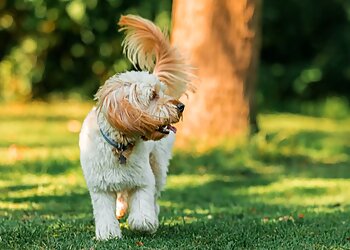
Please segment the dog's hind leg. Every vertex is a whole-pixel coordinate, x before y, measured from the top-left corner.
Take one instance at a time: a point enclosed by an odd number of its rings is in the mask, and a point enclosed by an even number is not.
[[[155,184],[156,192],[155,194],[157,199],[159,197],[162,190],[163,190],[166,183],[166,180],[168,168],[168,163],[164,162],[162,162],[162,160],[160,157],[160,152],[157,152],[155,151],[151,153],[150,158],[150,163],[155,179]]]
[[[171,133],[165,138],[160,141],[156,144],[154,149],[150,155],[150,163],[153,173],[155,177],[155,185],[156,189],[155,196],[155,204],[156,214],[159,215],[159,206],[156,202],[159,197],[161,192],[165,187],[168,169],[169,162],[171,158],[172,153],[172,149],[175,137],[173,133]]]
[[[120,228],[119,223],[115,216],[116,208],[116,198],[114,194],[106,192],[90,192],[92,202],[95,221],[96,235],[96,239],[101,240],[105,240],[111,238],[121,237],[121,232]]]

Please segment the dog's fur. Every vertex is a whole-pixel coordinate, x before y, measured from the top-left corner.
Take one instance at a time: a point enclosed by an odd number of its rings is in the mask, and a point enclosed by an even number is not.
[[[121,232],[117,218],[124,216],[129,211],[128,221],[130,229],[153,233],[157,230],[159,207],[156,201],[166,182],[167,171],[176,130],[170,124],[177,123],[182,116],[183,107],[178,99],[188,90],[194,90],[190,84],[191,76],[191,68],[175,48],[171,46],[168,39],[159,28],[149,21],[133,15],[122,16],[118,24],[126,34],[123,44],[125,53],[132,63],[144,71],[133,71],[117,74],[108,79],[96,94],[97,106],[93,108],[84,121],[80,135],[80,158],[83,171],[92,201],[96,232],[96,238],[102,240],[121,236]],[[120,152],[108,143],[102,135],[101,131],[108,135],[114,141],[127,148]],[[121,157],[126,161],[121,161]]]

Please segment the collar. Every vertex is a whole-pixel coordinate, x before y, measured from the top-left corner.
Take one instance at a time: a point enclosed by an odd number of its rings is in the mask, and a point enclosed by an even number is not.
[[[125,151],[127,148],[129,144],[125,145],[121,143],[116,142],[116,141],[111,138],[105,133],[104,133],[102,129],[100,127],[100,132],[103,137],[106,141],[108,143],[112,146],[119,151]]]
[[[113,147],[113,153],[118,156],[118,157],[120,164],[125,164],[126,162],[126,158],[123,154],[124,151],[133,146],[132,142],[125,145],[117,142],[111,138],[105,133],[104,133],[102,129],[100,127],[100,132],[105,141]]]

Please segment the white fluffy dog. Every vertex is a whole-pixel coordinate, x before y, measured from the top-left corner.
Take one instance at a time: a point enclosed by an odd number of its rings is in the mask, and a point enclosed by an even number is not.
[[[171,124],[178,122],[184,109],[184,105],[178,99],[188,90],[193,90],[190,84],[191,68],[175,48],[171,46],[167,37],[152,22],[133,15],[122,16],[118,24],[127,35],[123,41],[124,51],[132,63],[139,66],[144,71],[133,71],[117,74],[108,79],[96,94],[97,104],[86,117],[81,130],[79,143],[81,164],[92,201],[96,232],[96,238],[102,240],[121,236],[121,230],[117,219],[129,212],[128,221],[130,229],[152,233],[157,231],[159,207],[156,201],[165,184],[168,166],[176,130]]]

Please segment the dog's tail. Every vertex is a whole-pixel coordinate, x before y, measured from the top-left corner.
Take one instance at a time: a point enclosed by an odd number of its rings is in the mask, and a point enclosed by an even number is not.
[[[161,81],[167,85],[168,89],[167,94],[176,98],[178,98],[188,90],[190,91],[194,91],[194,87],[191,83],[193,76],[193,67],[186,63],[184,58],[175,47],[171,46],[167,35],[166,35],[155,25],[150,21],[134,15],[121,16],[118,25],[121,27],[119,31],[125,31],[126,36],[123,42],[124,52],[128,58],[135,66],[137,63],[141,70],[146,70],[158,76]]]

